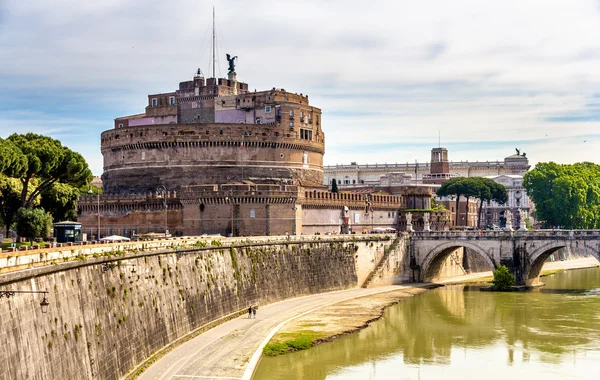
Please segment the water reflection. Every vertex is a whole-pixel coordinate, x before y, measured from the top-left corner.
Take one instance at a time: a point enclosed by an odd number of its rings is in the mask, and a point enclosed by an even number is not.
[[[458,286],[436,289],[387,309],[384,318],[363,331],[305,351],[274,358],[263,358],[254,379],[311,379],[340,378],[387,379],[386,368],[401,368],[410,379],[423,374],[413,372],[427,369],[430,376],[445,376],[461,365],[472,367],[484,364],[502,369],[516,366],[515,373],[524,376],[528,368],[543,372],[562,363],[569,362],[568,378],[578,377],[572,368],[584,369],[586,360],[600,359],[600,269],[567,272],[544,278],[547,287],[532,292],[516,293],[479,292],[479,287]],[[494,378],[494,374],[486,374],[486,378]],[[473,378],[481,378],[484,374],[480,373]],[[545,374],[551,377],[554,372],[550,371]]]

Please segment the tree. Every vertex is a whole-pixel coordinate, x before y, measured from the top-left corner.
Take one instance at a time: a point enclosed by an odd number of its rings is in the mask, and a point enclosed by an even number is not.
[[[478,191],[477,197],[480,201],[478,213],[478,227],[482,226],[481,225],[482,213],[482,207],[484,202],[491,203],[489,202],[493,201],[500,204],[504,204],[508,199],[508,194],[505,186],[494,181],[492,179],[480,177],[473,177],[474,180],[479,182],[480,186],[477,187]]]
[[[17,235],[28,238],[29,242],[37,238],[46,238],[50,236],[52,225],[52,216],[40,208],[29,209],[27,208],[20,208],[17,213],[16,221]]]
[[[495,290],[509,290],[514,284],[514,278],[505,265],[499,265],[493,273],[494,279],[492,280],[493,286]]]
[[[26,158],[18,147],[9,140],[0,139],[0,172],[10,177],[20,177],[24,172],[26,165]]]
[[[29,133],[24,135],[14,134],[2,141],[3,149],[13,153],[12,165],[3,164],[3,173],[20,179],[23,187],[21,193],[21,206],[28,208],[32,207],[34,200],[42,193],[47,190],[55,183],[67,184],[78,188],[89,184],[93,176],[84,158],[79,154],[62,145],[59,141],[46,136]],[[14,162],[23,163],[24,167],[19,170]],[[33,185],[33,191],[29,191]]]
[[[16,179],[6,177],[0,174],[0,222],[4,227],[6,232],[6,236],[8,236],[10,228],[12,227],[15,221],[17,213],[20,207],[21,191],[21,183]]]
[[[77,202],[81,194],[80,190],[72,186],[61,183],[54,183],[51,187],[43,191],[41,195],[40,204],[41,207],[50,213],[55,221],[76,220],[77,216]]]
[[[484,183],[483,179],[479,177],[455,177],[443,183],[437,193],[438,196],[445,196],[454,195],[456,198],[456,218],[455,225],[458,226],[460,212],[459,207],[460,196],[464,196],[466,201],[465,210],[465,220],[468,220],[468,211],[469,201],[471,197],[478,198],[484,196],[491,197],[491,192],[487,186]]]
[[[538,217],[543,223],[545,227],[555,227],[592,229],[600,228],[600,165],[587,162],[563,165],[552,162],[538,163],[534,169],[525,174],[523,184],[536,206],[536,210]]]
[[[449,196],[454,195],[456,198],[456,220],[455,225],[458,226],[459,214],[459,205],[460,195],[464,194],[465,188],[462,183],[467,179],[464,177],[454,177],[444,182],[438,190],[437,193],[438,196]]]
[[[336,179],[333,179],[331,183],[332,184],[331,191],[333,193],[338,193],[338,188]]]

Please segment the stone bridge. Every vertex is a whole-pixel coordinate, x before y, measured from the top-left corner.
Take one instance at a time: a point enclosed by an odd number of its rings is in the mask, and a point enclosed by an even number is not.
[[[432,281],[439,277],[440,269],[446,258],[459,247],[467,248],[479,254],[490,265],[490,269],[502,264],[507,266],[514,275],[518,285],[534,286],[539,284],[539,274],[546,259],[553,253],[562,248],[570,248],[575,252],[591,255],[600,261],[600,230],[538,230],[534,231],[462,231],[456,232],[444,231],[411,233],[411,267],[414,281]]]

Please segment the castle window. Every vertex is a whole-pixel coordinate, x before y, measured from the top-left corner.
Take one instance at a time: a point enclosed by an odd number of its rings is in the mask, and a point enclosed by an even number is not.
[[[157,98],[152,98],[152,107],[157,107],[158,102]]]
[[[262,124],[262,119],[259,117],[257,117],[256,120],[256,124]]]
[[[123,128],[123,124],[121,123],[119,123],[118,126],[118,128]]]
[[[290,117],[293,117],[294,115],[294,110],[290,109],[289,114]]]
[[[220,135],[224,135],[222,134],[224,133],[222,129],[220,131]]]
[[[279,136],[279,132],[274,132],[275,136],[278,137]]]
[[[352,184],[356,184],[356,180],[352,180]]]
[[[175,98],[176,97],[172,96],[170,98],[169,96],[169,101],[170,105],[175,105]]]
[[[290,130],[293,130],[294,128],[294,122],[292,121],[290,121]]]
[[[144,160],[145,160],[145,153],[147,152],[143,151],[141,153],[141,159]]]
[[[312,130],[304,129],[300,129],[300,138],[304,140],[312,140]]]
[[[265,113],[270,113],[271,111],[271,106],[266,106],[265,109]]]
[[[250,209],[250,218],[255,218],[255,209]]]

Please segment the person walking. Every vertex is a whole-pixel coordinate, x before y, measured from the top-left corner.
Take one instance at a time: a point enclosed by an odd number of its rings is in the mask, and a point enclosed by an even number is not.
[[[249,306],[248,311],[248,318],[249,320],[252,316],[252,312],[253,312],[252,306]]]
[[[254,318],[256,318],[257,308],[255,305],[252,310],[252,311]]]

